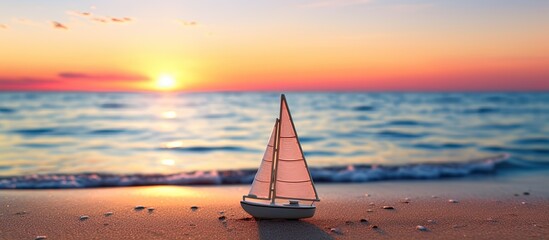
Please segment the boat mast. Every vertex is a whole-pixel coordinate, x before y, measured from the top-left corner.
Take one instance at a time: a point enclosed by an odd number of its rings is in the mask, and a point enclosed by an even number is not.
[[[275,140],[273,144],[273,152],[271,168],[271,176],[269,186],[269,197],[272,201],[272,203],[274,203],[275,189],[276,183],[276,179],[274,175],[275,173],[275,162],[278,154],[278,139],[280,122],[278,118],[277,117],[275,124]]]

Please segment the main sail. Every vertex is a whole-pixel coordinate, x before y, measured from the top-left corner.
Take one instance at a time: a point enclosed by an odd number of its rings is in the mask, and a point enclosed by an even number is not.
[[[260,166],[256,174],[251,188],[249,194],[255,195],[259,198],[271,199],[271,181],[273,164],[274,150],[275,145],[276,141],[276,134],[277,130],[278,120],[277,120],[273,129],[266,149]]]
[[[279,123],[279,137],[277,156],[275,167],[276,180],[275,185],[275,198],[283,198],[309,200],[316,201],[318,197],[308,169],[304,155],[302,151],[292,118],[284,95],[281,96],[281,105]],[[261,167],[263,168],[263,163]]]

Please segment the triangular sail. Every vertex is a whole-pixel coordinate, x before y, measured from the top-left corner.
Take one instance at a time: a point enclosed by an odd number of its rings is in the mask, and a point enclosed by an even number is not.
[[[249,194],[255,195],[260,198],[270,199],[271,181],[273,163],[274,149],[275,144],[276,140],[276,133],[278,121],[277,120],[274,127],[260,166],[256,174],[251,188]]]
[[[282,95],[281,104],[281,108],[279,124],[279,140],[276,167],[275,197],[280,198],[284,198],[310,200],[319,200],[307,166],[298,138],[284,95]]]

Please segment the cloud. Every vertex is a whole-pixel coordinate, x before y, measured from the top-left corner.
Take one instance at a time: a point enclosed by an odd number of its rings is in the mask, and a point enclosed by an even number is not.
[[[133,21],[133,19],[129,17],[96,17],[91,19],[93,21],[101,23],[128,23]]]
[[[83,80],[87,80],[110,81],[141,81],[150,80],[150,78],[146,76],[134,74],[92,74],[77,72],[62,72],[57,75],[61,78],[68,79]]]
[[[0,29],[8,29],[8,26],[4,24],[0,24]]]
[[[362,5],[371,3],[374,0],[326,0],[322,1],[319,1],[308,3],[300,6],[305,7],[314,8],[333,7],[340,7],[356,5]]]
[[[94,14],[90,12],[70,11],[65,12],[69,15],[83,18],[93,22],[106,23],[128,23],[133,21],[133,18],[127,17],[118,17],[102,16]]]
[[[48,79],[30,78],[26,77],[20,78],[4,78],[0,77],[0,90],[21,89],[36,87],[44,86],[50,84],[59,83],[59,81],[57,80]]]
[[[57,29],[68,30],[68,27],[58,22],[54,21],[51,22],[54,28]]]
[[[92,13],[88,12],[71,11],[70,11],[65,12],[69,15],[73,16],[82,17],[91,17],[92,15]]]
[[[108,20],[105,18],[92,18],[92,21],[100,22],[101,23],[108,23]]]
[[[182,25],[187,27],[191,27],[198,26],[198,22],[194,21],[193,21],[177,20],[178,23]]]
[[[110,20],[113,22],[118,23],[122,23],[131,22],[132,20],[132,19],[128,17],[120,18],[111,17]]]

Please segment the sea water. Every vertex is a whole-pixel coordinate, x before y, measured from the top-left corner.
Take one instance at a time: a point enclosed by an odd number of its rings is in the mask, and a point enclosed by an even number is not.
[[[57,93],[5,92],[0,94],[0,188],[58,188],[169,184],[209,184],[250,183],[258,166],[279,110],[280,93]],[[312,93],[290,92],[286,96],[301,143],[314,180],[318,182],[358,182],[393,179],[433,179],[495,172],[499,169],[533,168],[546,167],[549,162],[549,93]]]

